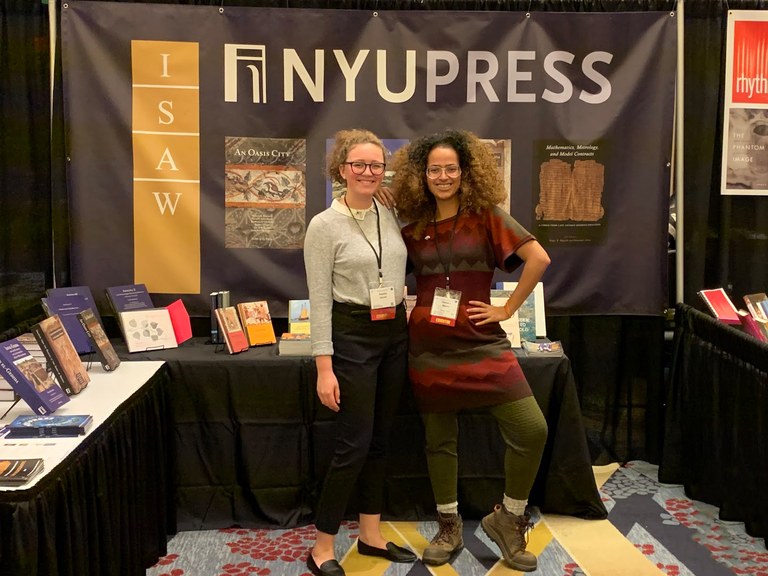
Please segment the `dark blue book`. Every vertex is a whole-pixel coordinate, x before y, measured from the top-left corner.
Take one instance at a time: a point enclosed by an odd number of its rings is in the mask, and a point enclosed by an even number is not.
[[[43,299],[43,305],[48,316],[58,315],[78,354],[88,354],[94,351],[91,341],[79,320],[78,315],[85,310],[91,309],[92,307],[87,298],[79,294],[71,294],[69,295],[50,295]]]
[[[122,312],[133,310],[155,308],[145,284],[131,284],[127,285],[115,286],[106,288],[106,294],[115,313],[118,314]]]
[[[56,383],[50,374],[43,367],[15,337],[0,344],[0,369],[4,377],[35,414],[44,415],[51,414],[58,408],[69,401],[69,397]]]
[[[58,297],[62,297],[80,296],[85,299],[88,307],[92,309],[94,314],[99,320],[101,323],[101,318],[90,288],[87,286],[73,286],[69,287],[59,287],[46,290],[46,296],[50,297],[54,296]]]
[[[84,435],[93,423],[92,415],[53,415],[22,415],[17,417],[9,424],[7,438],[24,438],[76,436]]]

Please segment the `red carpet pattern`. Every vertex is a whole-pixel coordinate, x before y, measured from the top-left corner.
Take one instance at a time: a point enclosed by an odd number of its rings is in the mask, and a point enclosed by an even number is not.
[[[659,484],[657,480],[657,467],[644,462],[632,462],[613,472],[600,489],[609,514],[608,520],[594,521],[535,514],[536,526],[530,535],[529,548],[539,557],[539,569],[532,574],[551,576],[625,576],[644,575],[691,576],[725,576],[732,575],[768,576],[768,554],[761,539],[751,537],[744,532],[743,524],[719,521],[716,508],[687,498],[681,486]],[[245,529],[236,528],[181,533],[169,540],[169,553],[147,572],[147,576],[309,576],[305,561],[315,534],[314,525],[288,530]],[[452,575],[470,576],[518,574],[500,561],[498,548],[485,536],[477,520],[466,520],[464,528],[465,549],[449,564],[441,567],[427,567],[419,562],[409,565],[390,563],[382,559],[359,556],[356,551],[357,523],[346,522],[338,535],[336,553],[349,575],[403,576]],[[387,538],[409,546],[419,554],[437,529],[435,522],[386,522],[383,527]]]

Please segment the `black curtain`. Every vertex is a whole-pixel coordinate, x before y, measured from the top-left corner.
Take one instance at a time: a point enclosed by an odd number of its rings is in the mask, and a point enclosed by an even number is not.
[[[50,101],[49,24],[48,5],[36,0],[0,0],[0,220],[0,333],[41,314],[39,299],[48,286],[70,284],[68,212],[67,208],[65,130],[62,114],[61,67],[58,59],[54,71],[53,108]],[[719,191],[723,93],[720,84],[724,67],[726,15],[728,9],[761,9],[768,6],[765,2],[686,0],[684,4],[685,79],[684,158],[685,238],[670,237],[670,270],[674,272],[674,249],[684,250],[684,301],[701,309],[695,293],[704,287],[725,286],[737,300],[745,293],[765,290],[768,248],[768,199],[760,197],[721,197]],[[668,353],[665,336],[672,327],[660,309],[658,316],[574,316],[549,318],[549,337],[562,340],[573,363],[594,461],[644,459],[658,463],[662,444],[662,400]],[[677,9],[676,1],[567,1],[553,0],[497,1],[401,0],[387,1],[240,1],[225,5],[339,9],[429,9],[537,11],[669,11]],[[221,4],[217,2],[163,0],[163,4]],[[674,274],[670,274],[670,309],[675,303]]]

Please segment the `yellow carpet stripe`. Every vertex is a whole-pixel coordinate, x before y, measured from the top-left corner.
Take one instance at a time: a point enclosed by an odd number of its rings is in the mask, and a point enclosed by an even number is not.
[[[588,576],[659,576],[665,574],[649,560],[607,520],[584,520],[572,517],[549,515],[544,515],[543,520],[549,527],[553,535],[584,572]]]
[[[548,526],[553,536],[580,567],[587,576],[653,576],[663,576],[664,572],[660,570],[649,560],[607,520],[585,520],[567,516],[544,514],[541,522]],[[601,487],[619,467],[618,463],[593,468],[597,486]]]

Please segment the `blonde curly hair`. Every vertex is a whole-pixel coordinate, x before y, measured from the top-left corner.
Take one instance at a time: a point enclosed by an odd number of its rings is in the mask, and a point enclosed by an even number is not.
[[[506,198],[503,179],[498,170],[496,161],[488,146],[470,131],[448,130],[442,132],[423,137],[398,150],[393,156],[392,169],[395,173],[391,186],[397,205],[398,216],[406,222],[416,222],[415,233],[419,234],[434,218],[436,203],[434,197],[428,188],[426,173],[428,156],[433,149],[442,147],[454,149],[458,155],[461,172],[461,181],[459,191],[462,211],[478,212],[492,207]]]
[[[390,154],[379,137],[369,130],[361,129],[350,129],[338,131],[335,135],[335,142],[333,147],[329,152],[326,158],[326,175],[331,181],[342,185],[346,184],[340,173],[340,167],[347,159],[349,153],[352,148],[358,145],[365,144],[374,144],[381,148],[383,154],[383,158],[385,165]]]

